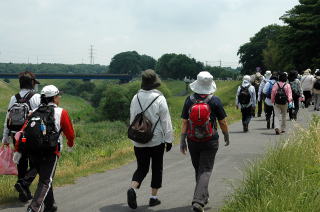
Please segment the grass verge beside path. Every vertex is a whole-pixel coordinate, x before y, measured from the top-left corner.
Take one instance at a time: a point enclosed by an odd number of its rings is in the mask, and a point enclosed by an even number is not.
[[[68,110],[75,123],[76,136],[76,145],[73,151],[69,152],[64,150],[58,164],[56,175],[54,182],[54,186],[59,186],[72,183],[79,177],[99,172],[103,172],[109,169],[114,168],[127,163],[134,159],[132,144],[126,137],[127,127],[125,123],[121,122],[87,122],[87,117],[94,109],[86,102],[81,98],[68,95],[63,95],[62,100],[62,106]],[[228,114],[228,119],[232,121],[236,120],[239,112],[235,113],[233,96],[235,95],[235,90],[239,82],[234,82],[230,81],[226,83],[217,82],[218,89],[217,94],[222,100]],[[17,194],[14,190],[13,186],[16,181],[16,176],[0,176],[0,204],[15,201],[17,200]],[[180,117],[183,104],[185,100],[186,96],[173,96],[168,99],[170,111],[176,138],[178,138],[180,131],[181,119]],[[179,81],[175,81],[168,85],[173,95],[185,88],[185,84]],[[8,90],[8,95],[3,101],[6,105],[9,97],[16,91]],[[34,192],[37,183],[33,183],[31,189]],[[5,117],[0,117],[1,126]],[[4,90],[0,87],[0,92]],[[2,128],[0,125],[0,131],[2,132]],[[228,98],[229,94],[232,97]],[[2,106],[7,108],[7,105]]]
[[[296,130],[295,134],[268,152],[264,159],[260,160],[249,167],[246,173],[246,177],[242,185],[235,192],[227,202],[225,206],[221,209],[221,212],[288,212],[320,212],[320,131],[320,116],[315,116],[312,121],[309,129],[300,129]]]

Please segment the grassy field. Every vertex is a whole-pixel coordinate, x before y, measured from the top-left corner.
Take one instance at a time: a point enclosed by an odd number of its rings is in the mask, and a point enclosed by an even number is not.
[[[68,95],[62,95],[62,106],[68,110],[75,124],[76,136],[76,145],[73,152],[63,151],[58,166],[55,179],[55,186],[73,183],[76,178],[98,172],[102,172],[108,169],[122,165],[134,159],[132,144],[127,138],[126,134],[127,128],[126,124],[122,122],[88,122],[90,114],[95,110],[87,102],[80,98]],[[186,96],[174,96],[181,93],[185,90],[185,82],[171,81],[165,83],[173,95],[168,99],[168,102],[176,137],[180,135],[180,116],[183,104],[185,100]],[[218,91],[216,95],[220,96],[228,114],[229,121],[233,121],[239,118],[238,113],[235,113],[233,96],[235,95],[235,90],[239,82],[227,81],[229,82],[217,82]],[[0,204],[3,203],[16,200],[17,193],[13,190],[13,186],[16,180],[16,176],[0,176]],[[11,88],[16,86],[17,82],[12,82],[8,85],[0,81],[1,102],[0,119],[0,130],[2,133],[2,124],[4,119],[9,97],[19,90]],[[57,84],[52,81],[45,84]],[[33,184],[31,189],[34,190],[36,184]],[[230,98],[226,97],[230,95]]]
[[[235,192],[222,210],[222,212],[287,212],[319,212],[320,210],[320,154],[320,117],[314,117],[309,129],[297,129],[292,137],[282,142],[279,146],[272,149],[267,154],[265,158],[251,165],[246,172],[246,178],[240,188]]]

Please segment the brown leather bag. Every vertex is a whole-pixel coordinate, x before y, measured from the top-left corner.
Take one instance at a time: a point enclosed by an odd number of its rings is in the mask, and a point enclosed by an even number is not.
[[[160,119],[160,117],[159,117],[152,130],[152,122],[144,115],[145,111],[149,108],[160,95],[155,98],[148,106],[144,111],[142,107],[137,93],[137,97],[139,105],[142,111],[143,112],[138,113],[131,124],[128,129],[128,138],[138,143],[145,144],[149,142],[152,139],[155,128],[158,123]]]

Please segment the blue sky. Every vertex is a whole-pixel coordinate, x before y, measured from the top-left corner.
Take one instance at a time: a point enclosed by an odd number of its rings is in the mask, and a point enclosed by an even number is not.
[[[183,53],[210,65],[218,65],[220,59],[223,66],[237,67],[239,58],[236,54],[239,47],[263,27],[273,23],[282,24],[279,17],[299,3],[297,0],[150,0],[11,0],[9,1],[0,1],[0,62],[35,63],[39,62],[76,64],[81,63],[89,63],[89,47],[93,44],[94,52],[94,63],[108,65],[114,55],[121,52],[135,50],[139,53],[149,55],[157,59],[165,53]]]

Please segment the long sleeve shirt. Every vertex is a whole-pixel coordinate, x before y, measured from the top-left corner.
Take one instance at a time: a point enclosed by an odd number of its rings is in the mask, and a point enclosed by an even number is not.
[[[268,98],[267,94],[268,94],[270,88],[272,93],[272,86],[277,82],[274,80],[269,80],[266,84],[263,89],[263,93],[266,95],[265,102],[268,106],[273,106],[273,103],[271,102],[271,98]],[[271,89],[270,87],[271,85]]]
[[[158,96],[159,96],[149,108],[145,111],[144,115],[150,120],[154,128],[154,134],[152,140],[145,144],[138,143],[134,141],[131,142],[137,147],[151,147],[159,145],[164,142],[168,143],[172,143],[173,139],[174,139],[173,134],[173,129],[169,112],[168,106],[165,98],[160,91],[155,89],[151,90],[145,90],[141,89],[133,98],[131,102],[130,109],[130,124],[132,123],[136,115],[142,111],[139,105],[137,97],[138,96],[143,110],[145,110],[152,101]],[[157,122],[160,117],[159,123]]]
[[[31,109],[32,110],[37,109],[40,104],[41,101],[40,94],[34,94],[30,99],[29,101]],[[8,142],[9,140],[9,135],[10,131],[7,126],[7,119],[9,114],[7,111],[6,117],[4,122],[3,135],[2,142]],[[21,97],[23,97],[30,92],[34,90],[26,89],[21,89],[19,93]],[[17,101],[15,96],[12,96],[9,103],[8,107],[8,111]]]
[[[242,108],[246,108],[251,106],[255,107],[256,105],[256,94],[254,86],[253,86],[247,81],[245,79],[240,87],[239,85],[236,96],[236,100],[235,104]],[[245,105],[241,105],[238,99],[239,93],[240,95],[241,87],[241,86],[245,87],[249,86],[250,100],[250,102],[249,103]]]
[[[277,93],[279,86],[282,87],[284,86],[284,90],[286,94],[288,101],[288,103],[292,102],[292,92],[291,87],[289,83],[279,82],[278,82],[274,84],[272,90],[271,97],[271,101],[274,105],[275,101],[275,97]],[[284,85],[285,83],[285,87]]]
[[[312,91],[314,82],[314,77],[312,75],[308,74],[309,75],[303,75],[301,79],[301,84],[303,92],[304,91]]]

